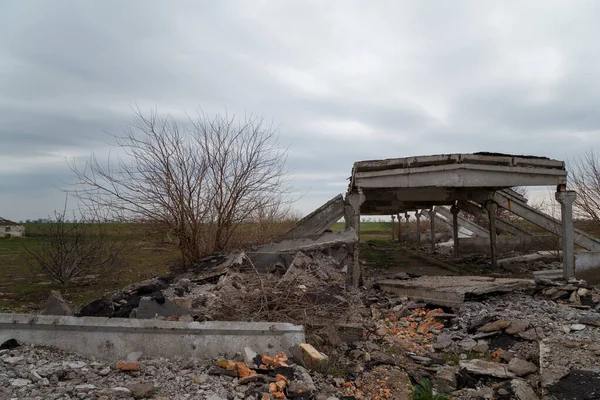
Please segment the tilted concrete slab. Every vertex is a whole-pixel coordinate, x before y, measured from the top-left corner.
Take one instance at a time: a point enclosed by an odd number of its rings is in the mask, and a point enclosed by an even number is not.
[[[254,322],[225,322],[221,321],[195,322],[176,322],[153,320],[87,317],[52,316],[15,314],[0,314],[0,343],[12,338],[22,343],[50,346],[91,357],[113,362],[123,361],[130,352],[141,351],[144,356],[169,358],[186,357],[205,359],[220,357],[230,357],[243,351],[244,347],[250,347],[260,354],[273,354],[281,351],[288,352],[289,347],[305,342],[304,327],[286,323]]]
[[[497,228],[501,231],[506,232],[515,236],[532,236],[533,234],[508,221],[505,221],[497,217],[496,220],[496,224]],[[459,201],[458,204],[459,209],[463,210],[473,216],[484,220],[488,220],[488,212],[479,205],[466,201]]]
[[[280,236],[280,240],[304,238],[319,236],[328,229],[336,222],[342,218],[344,214],[344,209],[345,203],[342,195],[340,194],[318,208],[300,220],[291,228]]]
[[[424,276],[408,280],[386,280],[378,282],[381,289],[389,293],[408,297],[415,301],[420,300],[430,304],[452,307],[458,307],[466,300],[487,294],[502,293],[508,293],[514,291],[535,288],[534,280],[522,279],[498,278],[475,276]]]
[[[517,215],[554,234],[561,237],[563,236],[562,222],[548,215],[529,206],[517,198],[511,195],[511,193],[506,191],[496,191],[492,199],[501,207],[508,210]],[[600,240],[599,240],[580,230],[573,229],[573,242],[585,249],[593,251],[600,251]]]
[[[261,246],[249,253],[286,253],[298,251],[304,251],[315,250],[342,244],[352,244],[358,241],[357,233],[352,229],[348,229],[338,232],[326,232],[316,239],[308,238],[286,240],[279,242],[267,244]]]

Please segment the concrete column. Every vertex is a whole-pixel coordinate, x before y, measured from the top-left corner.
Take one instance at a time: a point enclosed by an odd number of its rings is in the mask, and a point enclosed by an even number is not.
[[[436,213],[434,208],[431,208],[428,213],[429,215],[430,222],[431,242],[432,251],[436,250],[435,249],[435,215]]]
[[[409,237],[410,229],[409,220],[410,216],[407,211],[406,213],[405,211],[406,225],[405,231],[406,235],[406,238],[408,241]]]
[[[400,244],[401,240],[401,230],[402,232],[401,218],[402,218],[400,214],[397,214],[398,224],[398,241]]]
[[[575,276],[575,265],[574,242],[573,213],[573,203],[576,198],[576,191],[564,191],[557,191],[555,195],[556,200],[561,204],[561,210],[563,250],[563,275],[565,279],[567,279]]]
[[[416,229],[417,241],[417,245],[420,246],[421,244],[421,235],[420,218],[422,214],[421,213],[419,210],[416,210],[415,215],[417,224]]]
[[[497,268],[497,255],[496,242],[497,242],[496,238],[497,234],[496,227],[496,219],[497,209],[498,205],[495,203],[490,201],[486,203],[486,208],[488,212],[489,222],[490,241],[491,257],[491,264],[493,268]]]
[[[459,249],[459,242],[458,231],[459,233],[458,218],[459,208],[455,205],[454,204],[451,208],[451,212],[453,216],[452,227],[453,231],[454,251],[454,258],[458,258],[460,254]]]
[[[353,245],[352,252],[353,254],[352,267],[350,271],[350,283],[354,286],[359,286],[361,283],[362,273],[359,258],[360,226],[360,206],[365,201],[365,197],[360,188],[358,192],[351,193],[347,194],[345,201],[344,214],[346,229],[353,228],[357,234],[358,242]]]
[[[394,241],[395,237],[395,215],[391,215],[392,223],[391,227],[391,231],[392,241]]]

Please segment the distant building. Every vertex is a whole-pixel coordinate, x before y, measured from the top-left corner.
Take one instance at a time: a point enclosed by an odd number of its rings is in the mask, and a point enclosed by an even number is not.
[[[0,237],[19,237],[24,236],[25,230],[24,226],[9,220],[0,217]]]

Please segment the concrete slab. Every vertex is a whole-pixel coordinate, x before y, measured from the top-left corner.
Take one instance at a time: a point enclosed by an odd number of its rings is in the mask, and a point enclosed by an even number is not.
[[[533,280],[523,279],[498,278],[474,276],[425,276],[408,280],[386,280],[378,282],[381,289],[387,292],[417,300],[421,300],[430,304],[452,307],[456,307],[466,300],[488,294],[503,293],[532,288],[536,286]]]
[[[344,209],[345,203],[342,195],[340,194],[327,202],[300,220],[291,228],[280,236],[280,239],[295,239],[319,236],[344,216]]]
[[[33,315],[17,314],[0,314],[0,343],[12,338],[23,343],[51,346],[95,358],[113,362],[124,360],[130,352],[141,351],[144,356],[170,358],[185,357],[208,359],[218,357],[230,357],[243,351],[244,347],[250,347],[259,353],[273,354],[282,351],[287,352],[291,346],[305,342],[304,327],[288,323],[207,321],[209,322],[178,322],[132,319]]]
[[[316,239],[306,238],[286,240],[275,243],[265,244],[252,251],[251,253],[287,253],[292,252],[316,250],[337,245],[346,244],[352,244],[358,241],[357,233],[352,229],[348,229],[340,232],[326,232]]]

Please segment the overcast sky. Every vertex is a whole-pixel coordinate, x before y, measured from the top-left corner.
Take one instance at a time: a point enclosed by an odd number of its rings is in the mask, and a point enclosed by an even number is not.
[[[305,194],[296,207],[304,214],[339,193],[345,192],[353,161],[441,153],[487,151],[537,155],[566,160],[592,148],[600,149],[600,2],[594,1],[358,1],[73,1],[41,1],[16,0],[0,2],[0,216],[15,220],[43,217],[61,206],[65,196],[54,188],[71,177],[64,158],[83,159],[93,151],[102,152],[106,147],[106,132],[117,133],[131,120],[131,105],[181,115],[200,106],[207,112],[251,112],[265,116],[281,128],[281,141],[290,146],[289,159],[298,191]]]

